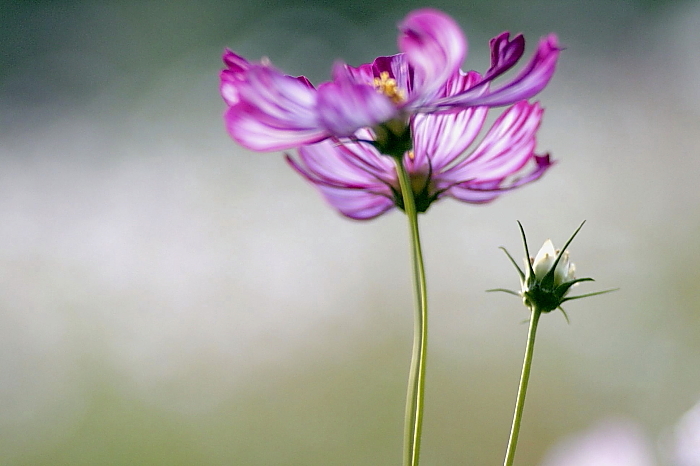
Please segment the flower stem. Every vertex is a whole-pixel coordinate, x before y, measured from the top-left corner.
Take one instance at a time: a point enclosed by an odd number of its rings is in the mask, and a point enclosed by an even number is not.
[[[419,234],[417,213],[415,205],[415,201],[410,179],[402,162],[402,158],[394,157],[405,211],[408,220],[411,237],[411,245],[415,293],[415,309],[413,346],[407,393],[404,432],[404,447],[403,466],[418,466],[423,417],[425,374],[427,347],[427,304],[426,281]]]
[[[514,415],[506,455],[504,462],[504,466],[512,466],[514,459],[521,424],[522,416],[529,378],[533,355],[536,332],[539,319],[541,312],[537,307],[533,306],[531,309],[531,315],[524,359],[517,397]]]

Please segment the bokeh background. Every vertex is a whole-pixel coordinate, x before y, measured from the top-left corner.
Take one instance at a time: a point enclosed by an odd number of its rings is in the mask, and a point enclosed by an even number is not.
[[[404,399],[412,330],[411,278],[405,218],[396,212],[366,223],[343,220],[276,154],[256,154],[239,148],[224,131],[218,85],[221,53],[225,45],[254,60],[267,55],[281,70],[323,81],[336,57],[355,65],[395,52],[396,23],[410,10],[427,4],[411,1],[234,0],[226,2],[28,1],[2,2],[0,9],[0,463],[4,465],[391,465],[400,464]],[[517,461],[518,465],[540,465],[572,437],[602,424],[629,426],[657,464],[671,464],[674,425],[700,398],[700,216],[698,187],[700,170],[700,2],[640,0],[443,0],[430,3],[456,17],[468,35],[471,50],[464,69],[488,68],[488,39],[504,30],[526,33],[528,57],[538,38],[554,30],[565,47],[556,76],[539,98],[547,110],[537,145],[560,162],[539,182],[480,207],[447,200],[435,205],[421,219],[431,301],[429,365],[422,465],[490,465],[502,463],[526,335],[526,310],[515,297],[483,292],[494,287],[517,288],[519,279],[498,246],[522,255],[516,220],[523,222],[534,250],[549,236],[560,246],[583,219],[588,222],[570,249],[580,275],[598,279],[578,288],[582,292],[620,286],[618,293],[569,303],[570,326],[558,312],[542,319]]]

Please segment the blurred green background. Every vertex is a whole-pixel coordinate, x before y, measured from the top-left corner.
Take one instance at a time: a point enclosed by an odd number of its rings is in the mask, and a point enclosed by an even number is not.
[[[4,465],[396,465],[400,463],[404,398],[412,331],[411,279],[405,218],[396,212],[365,224],[340,218],[277,154],[255,154],[239,148],[224,131],[218,85],[221,51],[227,46],[253,60],[265,55],[284,71],[323,81],[337,57],[356,65],[395,52],[396,24],[409,10],[428,4],[412,2],[234,0],[229,2],[21,1],[0,4],[0,461]],[[490,287],[518,288],[517,276],[498,246],[521,255],[516,219],[523,222],[534,250],[549,236],[560,246],[583,219],[588,222],[570,249],[579,274],[598,279],[577,289],[580,293],[619,286],[620,292],[568,304],[570,325],[558,314],[547,315],[541,325],[516,464],[537,465],[560,440],[609,418],[635,423],[654,445],[700,397],[699,209],[700,137],[700,2],[645,0],[433,1],[460,22],[470,41],[470,54],[463,68],[484,71],[488,65],[488,39],[505,30],[526,33],[528,57],[538,37],[555,31],[565,47],[556,76],[540,98],[547,110],[537,146],[559,162],[543,180],[482,207],[445,200],[421,218],[431,301],[430,344],[422,465],[493,465],[502,463],[525,341],[527,313],[515,297],[483,293]]]

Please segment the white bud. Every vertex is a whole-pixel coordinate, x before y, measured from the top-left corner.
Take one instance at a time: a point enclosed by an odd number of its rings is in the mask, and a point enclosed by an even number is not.
[[[532,262],[532,266],[535,276],[538,280],[542,280],[545,275],[552,269],[559,253],[554,247],[552,241],[548,239],[544,243]],[[574,264],[570,262],[568,251],[565,251],[556,266],[554,277],[554,287],[575,279],[574,275],[575,269]]]
[[[534,272],[537,279],[541,280],[549,271],[552,267],[556,258],[556,252],[550,239],[547,239],[535,257],[532,266]]]
[[[575,286],[580,282],[594,280],[590,278],[575,278],[575,266],[570,260],[568,251],[556,250],[551,240],[547,239],[534,258],[525,257],[525,270],[520,269],[508,251],[501,247],[520,274],[521,288],[519,293],[514,291],[499,289],[498,290],[521,296],[526,307],[536,311],[546,313],[558,308],[563,311],[561,304],[567,301],[606,293],[614,290],[600,291],[572,297],[567,297],[571,287]],[[526,253],[529,253],[525,232],[519,223]],[[583,225],[583,222],[565,244],[566,249]]]

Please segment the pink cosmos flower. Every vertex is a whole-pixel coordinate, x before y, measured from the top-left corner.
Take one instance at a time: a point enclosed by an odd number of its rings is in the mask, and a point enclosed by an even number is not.
[[[473,143],[483,127],[488,110],[485,106],[473,107],[453,113],[429,114],[417,114],[411,120],[410,129],[413,136],[413,149],[404,154],[403,162],[410,177],[418,213],[426,211],[432,202],[446,196],[470,203],[484,203],[495,199],[500,193],[537,179],[552,165],[548,155],[535,154],[536,134],[543,112],[539,104],[522,101],[506,109],[478,144]],[[393,159],[381,154],[373,145],[360,142],[342,143],[336,139],[330,139],[299,148],[297,157],[286,156],[294,169],[316,186],[329,203],[345,216],[355,219],[371,219],[395,207],[403,208],[403,201]],[[470,87],[480,78],[476,72],[455,75],[441,90],[441,96],[448,97]],[[358,139],[373,139],[372,130],[362,129],[355,134]],[[469,152],[464,154],[470,146],[474,146]]]
[[[466,55],[466,40],[456,22],[444,13],[431,9],[424,9],[411,12],[399,26],[398,46],[400,54],[378,58],[372,63],[354,67],[337,62],[332,69],[332,80],[315,87],[304,77],[292,77],[279,72],[267,61],[252,63],[228,50],[222,56],[227,68],[221,72],[221,93],[228,107],[225,116],[227,128],[233,139],[249,149],[263,151],[291,149],[332,138],[351,138],[364,128],[385,129],[379,132],[381,136],[404,137],[409,126],[417,127],[412,117],[420,118],[426,114],[448,114],[475,107],[507,106],[534,96],[546,86],[554,72],[560,50],[554,33],[541,39],[533,57],[513,79],[492,89],[492,81],[513,67],[524,53],[524,38],[520,34],[510,39],[510,34],[505,32],[491,40],[491,65],[484,75],[471,72],[460,83],[459,92],[444,93],[446,87],[455,85],[456,76],[463,76],[460,67]],[[441,156],[448,159],[454,153],[446,152]],[[471,124],[470,130],[479,125]]]

